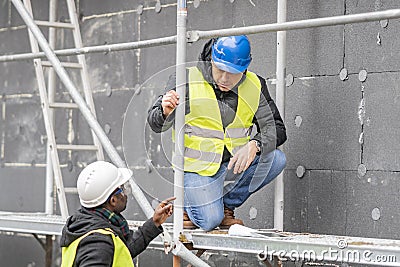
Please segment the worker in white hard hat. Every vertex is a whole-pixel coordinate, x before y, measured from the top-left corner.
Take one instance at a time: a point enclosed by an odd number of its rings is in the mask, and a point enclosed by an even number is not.
[[[77,186],[81,207],[75,214],[69,217],[63,229],[61,238],[62,256],[62,267],[83,266],[134,266],[132,259],[145,250],[149,243],[163,231],[161,226],[172,213],[174,196],[161,202],[156,208],[153,216],[134,232],[129,229],[127,221],[121,214],[127,204],[127,196],[130,192],[129,180],[133,174],[128,168],[118,168],[109,162],[97,161],[84,168],[78,177]]]

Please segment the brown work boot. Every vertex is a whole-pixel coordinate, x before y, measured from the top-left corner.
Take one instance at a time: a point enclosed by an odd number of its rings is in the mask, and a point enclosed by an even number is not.
[[[234,211],[226,207],[224,207],[224,217],[220,225],[218,226],[222,229],[227,229],[231,226],[235,224],[244,225],[242,220],[238,219],[236,219],[234,215]]]
[[[198,228],[190,219],[187,213],[184,210],[183,215],[183,228],[186,229],[194,229]]]

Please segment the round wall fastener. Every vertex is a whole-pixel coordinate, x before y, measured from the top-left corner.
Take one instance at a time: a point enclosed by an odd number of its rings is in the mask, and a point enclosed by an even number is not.
[[[359,72],[359,76],[358,77],[360,82],[365,82],[365,81],[367,78],[367,71],[364,69]]]
[[[301,166],[298,166],[296,170],[296,174],[298,178],[302,178],[304,175],[306,170],[305,167],[300,165]]]
[[[295,121],[295,126],[298,127],[300,127],[302,123],[302,117],[298,115],[295,117],[294,123]]]
[[[380,20],[380,24],[382,28],[386,28],[388,25],[388,21],[389,23],[388,19],[383,19],[385,20]]]
[[[348,79],[348,70],[346,68],[342,68],[339,75],[340,79],[340,80],[344,81]]]
[[[363,177],[364,176],[366,175],[367,170],[365,165],[364,164],[360,164],[358,167],[358,174]]]
[[[107,97],[111,97],[112,93],[112,91],[111,87],[108,86],[106,89],[106,93]]]
[[[107,135],[110,134],[111,131],[111,127],[109,123],[106,123],[104,126],[104,131]]]
[[[155,6],[155,11],[156,13],[160,13],[162,8],[160,0],[159,2],[158,0]]]
[[[249,211],[249,218],[252,220],[256,219],[257,215],[258,212],[256,208],[252,207],[251,207]]]
[[[374,221],[375,221],[379,220],[381,216],[380,211],[381,210],[377,207],[375,207],[371,212],[371,216]]]
[[[144,7],[141,3],[139,6],[138,4],[137,11],[138,16],[139,15],[143,14]]]
[[[287,87],[292,85],[294,82],[294,76],[292,74],[288,74],[286,78],[286,85]]]
[[[193,2],[194,8],[198,8],[200,5],[200,0],[194,0]]]

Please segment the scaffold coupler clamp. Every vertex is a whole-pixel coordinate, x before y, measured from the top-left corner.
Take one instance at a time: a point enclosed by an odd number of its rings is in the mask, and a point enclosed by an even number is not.
[[[167,254],[172,251],[174,247],[174,243],[171,236],[166,228],[163,225],[163,229],[162,238],[164,246],[164,250],[165,254]]]

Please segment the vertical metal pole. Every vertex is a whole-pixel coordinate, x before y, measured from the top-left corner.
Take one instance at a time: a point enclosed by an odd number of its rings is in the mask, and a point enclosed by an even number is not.
[[[46,181],[45,204],[45,214],[54,214],[54,200],[55,196],[54,183],[54,179],[53,166],[52,166],[50,145],[48,143],[47,147],[46,170]],[[50,103],[54,102],[55,96],[56,75],[53,68],[49,68],[48,81],[48,97]],[[57,15],[57,0],[49,0],[49,22],[55,22]],[[49,43],[50,47],[54,50],[56,45],[56,29],[53,27],[49,27]],[[49,109],[49,119],[54,128],[54,110]]]
[[[47,267],[51,267],[52,265],[52,256],[53,244],[53,240],[51,235],[46,235],[45,252],[46,256],[45,261],[45,266]]]
[[[177,0],[177,30],[176,65],[176,89],[179,96],[180,102],[176,110],[175,119],[175,139],[174,176],[174,196],[176,197],[175,206],[173,232],[173,237],[176,243],[178,241],[183,229],[183,217],[184,177],[184,131],[182,131],[185,123],[185,108],[186,86],[186,69],[185,65],[186,59],[186,33],[187,11],[187,4],[186,0]],[[178,256],[174,256],[173,262],[173,266],[180,266],[180,259]]]
[[[277,106],[281,114],[283,119],[285,118],[285,91],[286,83],[285,79],[286,73],[286,31],[277,31],[277,57],[276,76],[277,80],[276,85],[276,100]],[[277,178],[275,182],[275,190],[274,213],[274,228],[278,230],[283,230],[283,219],[284,197],[284,191],[283,172]],[[277,19],[277,23],[281,23],[286,22],[287,0],[278,0]]]

